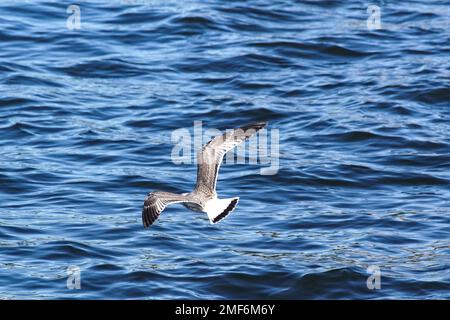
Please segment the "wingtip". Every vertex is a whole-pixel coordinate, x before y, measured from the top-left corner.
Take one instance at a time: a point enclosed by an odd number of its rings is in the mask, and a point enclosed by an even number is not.
[[[263,128],[267,126],[268,124],[268,122],[263,121],[265,122],[258,122],[254,124],[257,126]]]
[[[251,129],[255,129],[257,131],[264,128],[268,125],[268,122],[256,122],[254,123],[253,123],[246,125],[241,128],[244,130]]]
[[[142,210],[142,221],[144,228],[145,229],[149,228],[156,220],[159,217],[153,207],[147,204],[147,203],[152,195],[152,193],[149,193],[144,202],[144,204]]]
[[[145,206],[142,211],[142,221],[144,229],[146,229],[151,225],[148,223],[147,216],[147,215],[145,211]]]

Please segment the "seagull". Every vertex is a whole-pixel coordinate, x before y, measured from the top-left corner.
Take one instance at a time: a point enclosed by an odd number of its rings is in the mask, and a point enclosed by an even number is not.
[[[240,197],[221,199],[217,197],[216,188],[218,172],[224,156],[228,152],[267,125],[267,122],[259,122],[228,131],[224,134],[216,137],[203,146],[202,150],[197,153],[197,178],[196,185],[193,191],[188,193],[178,194],[169,192],[157,191],[149,193],[145,199],[142,214],[142,219],[144,228],[148,228],[157,220],[161,213],[168,205],[176,203],[181,203],[187,208],[193,211],[206,213],[211,223],[214,224],[222,220],[232,212],[236,207]]]

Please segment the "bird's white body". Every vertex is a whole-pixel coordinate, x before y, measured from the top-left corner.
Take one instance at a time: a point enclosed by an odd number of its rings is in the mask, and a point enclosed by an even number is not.
[[[193,211],[198,212],[206,213],[211,223],[214,224],[218,217],[222,214],[226,215],[234,210],[239,200],[239,197],[223,199],[219,199],[215,194],[215,196],[206,201],[203,205],[199,203],[190,202],[186,202],[182,203],[185,207]],[[186,193],[182,195],[190,195]]]
[[[206,212],[211,223],[215,224],[222,214],[225,216],[232,212],[236,206],[239,200],[239,197],[224,199],[219,199],[216,197],[206,202],[203,211]]]

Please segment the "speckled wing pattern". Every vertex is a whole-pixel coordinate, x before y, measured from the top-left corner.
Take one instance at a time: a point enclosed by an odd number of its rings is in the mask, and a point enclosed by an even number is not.
[[[147,197],[144,202],[144,206],[142,212],[142,220],[145,228],[147,228],[153,224],[158,218],[161,213],[167,205],[175,203],[192,202],[196,202],[191,198],[183,195],[167,192],[151,192]]]
[[[197,158],[198,163],[197,176],[197,181],[195,191],[198,192],[214,195],[216,187],[218,172],[224,156],[226,153],[253,135],[258,131],[266,126],[266,122],[259,122],[261,123],[256,123],[235,129],[215,138],[209,142],[203,147],[202,151],[198,153]]]

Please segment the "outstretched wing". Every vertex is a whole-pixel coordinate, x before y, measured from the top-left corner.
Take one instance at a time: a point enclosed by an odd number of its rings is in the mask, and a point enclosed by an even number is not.
[[[227,132],[221,136],[219,136],[210,141],[203,147],[202,151],[197,154],[198,169],[197,170],[197,181],[195,191],[210,194],[215,194],[218,172],[224,156],[227,152],[235,147],[254,134],[259,130],[266,126],[266,122],[261,122],[252,124],[239,128]]]
[[[143,208],[142,213],[142,219],[144,227],[147,228],[153,224],[167,205],[175,203],[190,202],[194,202],[190,197],[178,194],[167,192],[152,192],[145,199]]]

